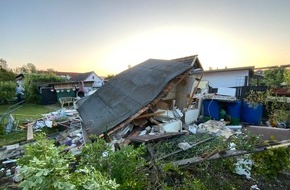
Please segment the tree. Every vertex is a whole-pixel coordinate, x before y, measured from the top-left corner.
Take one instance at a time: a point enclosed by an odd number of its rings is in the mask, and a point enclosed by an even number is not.
[[[7,62],[7,61],[2,58],[0,60],[0,81],[14,81],[15,79],[15,74],[10,70],[12,69],[8,69]]]
[[[32,73],[30,74],[25,75],[24,83],[25,95],[26,102],[31,103],[38,103],[40,99],[38,88],[39,84],[45,82],[59,82],[64,80],[60,77],[56,76],[56,75],[51,73],[49,74],[40,74]]]
[[[37,71],[36,66],[32,63],[27,63],[26,67],[27,67],[29,73],[36,73]]]
[[[47,72],[51,73],[55,73],[55,70],[53,68],[49,68],[48,67]]]
[[[288,87],[290,87],[290,70],[286,70],[285,75],[285,81]]]
[[[15,72],[19,74],[22,73],[37,73],[37,71],[36,66],[32,63],[26,63],[28,64],[21,66],[23,67],[19,67],[15,69]]]
[[[105,80],[107,80],[111,79],[116,75],[112,74],[108,74],[106,78],[105,76]]]
[[[2,58],[0,60],[0,68],[3,69],[7,70],[7,61]]]
[[[285,68],[273,68],[275,69],[270,69],[265,71],[265,75],[266,85],[273,88],[273,87],[275,88],[280,86],[281,84],[281,83],[285,82],[286,76],[285,72],[286,74],[286,72]]]
[[[5,70],[5,69],[0,68],[0,81],[15,81],[15,74],[13,72]]]

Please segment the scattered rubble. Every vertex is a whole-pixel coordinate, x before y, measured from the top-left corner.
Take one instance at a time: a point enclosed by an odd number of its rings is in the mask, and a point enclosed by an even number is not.
[[[77,111],[63,108],[57,111],[42,115],[43,117],[34,121],[27,121],[18,128],[27,128],[27,141],[1,147],[0,154],[0,161],[2,162],[2,166],[0,174],[2,176],[8,176],[12,175],[17,174],[16,160],[24,154],[24,146],[29,143],[33,143],[33,137],[34,133],[41,132],[45,128],[56,129],[54,134],[48,134],[48,138],[54,139],[57,145],[67,145],[67,151],[71,151],[75,155],[80,153],[80,149],[84,143],[82,132],[81,120]],[[14,175],[15,181],[20,180],[18,175]]]

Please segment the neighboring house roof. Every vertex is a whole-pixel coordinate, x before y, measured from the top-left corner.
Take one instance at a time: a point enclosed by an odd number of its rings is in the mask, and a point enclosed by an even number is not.
[[[173,59],[171,60],[175,61],[180,62],[191,65],[192,67],[193,65],[193,69],[199,69],[203,70],[203,68],[198,58],[198,55],[193,55],[191,56],[184,57]]]
[[[76,77],[78,75],[82,73],[70,72],[61,72],[55,71],[57,72],[53,72],[58,76],[70,76],[72,78]]]
[[[79,74],[74,77],[73,76],[71,80],[76,81],[85,81],[91,74],[95,74],[97,76],[94,71],[92,71],[88,72]]]
[[[117,125],[129,119],[130,117],[137,116],[142,113],[142,110],[155,100],[172,80],[184,73],[188,72],[193,68],[190,65],[180,62],[165,60],[150,59],[148,60],[120,73],[108,81],[105,85],[90,96],[85,99],[77,109],[84,123],[84,130],[91,134],[101,134],[112,129]]]
[[[73,81],[85,81],[91,74],[95,74],[98,78],[103,79],[97,75],[94,71],[90,71],[90,72],[83,73],[67,72],[54,72],[56,75],[61,76],[67,76],[71,77],[69,79]]]

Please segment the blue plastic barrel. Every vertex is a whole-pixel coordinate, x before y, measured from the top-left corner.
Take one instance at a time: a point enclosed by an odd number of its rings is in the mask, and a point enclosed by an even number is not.
[[[243,102],[242,107],[242,112],[241,117],[242,115],[242,121],[246,123],[251,124],[257,125],[261,124],[262,117],[263,105],[261,104],[254,105],[250,105],[246,102]]]
[[[204,116],[208,116],[216,120],[219,120],[219,105],[218,101],[214,100],[204,100],[203,103],[203,110]]]
[[[231,123],[234,125],[238,125],[240,121],[241,115],[241,111],[242,103],[241,101],[237,101],[235,102],[231,102],[227,103],[227,114],[231,116]]]

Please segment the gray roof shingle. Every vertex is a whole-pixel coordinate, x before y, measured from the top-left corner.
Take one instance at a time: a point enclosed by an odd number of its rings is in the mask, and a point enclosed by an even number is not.
[[[150,59],[133,67],[117,75],[108,81],[105,85],[90,96],[79,106],[78,111],[84,123],[84,124],[89,123],[84,127],[87,128],[89,134],[96,134],[98,135],[110,130],[119,124],[135,114],[154,100],[162,91],[171,80],[184,73],[190,70],[192,66],[181,62],[177,62],[170,60],[164,60]]]

